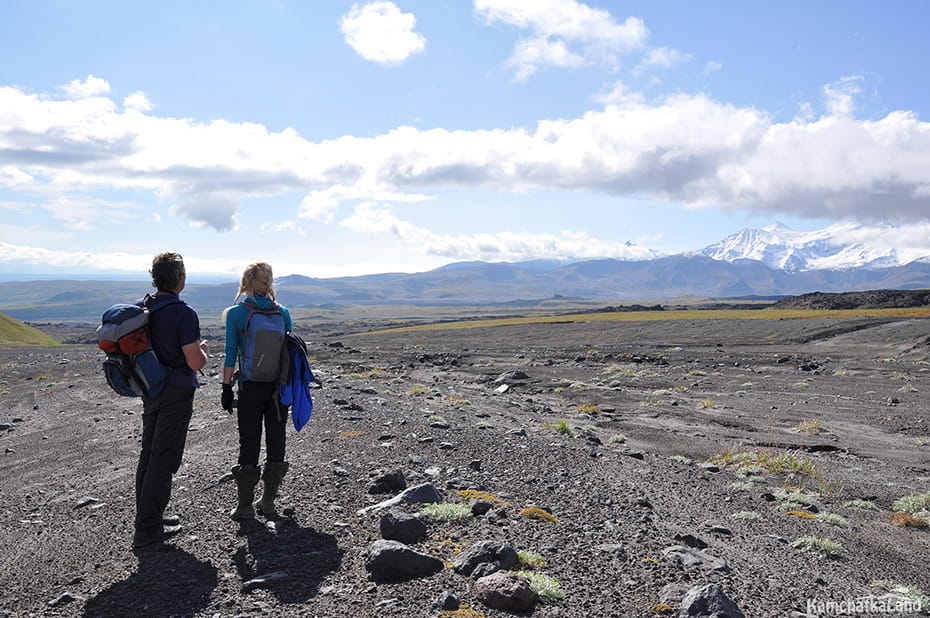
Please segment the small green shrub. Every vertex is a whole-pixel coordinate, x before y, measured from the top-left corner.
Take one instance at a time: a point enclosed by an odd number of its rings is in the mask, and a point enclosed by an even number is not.
[[[531,590],[536,593],[542,603],[550,603],[558,601],[564,598],[565,594],[561,587],[559,581],[552,577],[538,572],[522,570],[524,571],[517,571],[516,574],[529,580]]]
[[[538,553],[530,551],[518,551],[517,553],[519,562],[521,566],[527,569],[543,566],[546,564],[546,558]]]
[[[845,528],[845,527],[849,527],[849,523],[847,519],[837,514],[831,513],[820,513],[818,519],[827,524]]]
[[[842,508],[851,508],[865,510],[871,510],[876,511],[881,510],[874,502],[860,499],[855,499],[853,500],[846,501],[838,505]]]
[[[429,516],[432,520],[447,522],[468,520],[472,517],[471,507],[467,504],[463,503],[437,503],[426,505],[420,510]]]
[[[893,510],[914,515],[926,516],[930,516],[930,492],[923,494],[913,494],[902,497],[894,501],[893,506]]]
[[[805,536],[799,538],[791,543],[791,546],[800,550],[818,553],[827,558],[841,558],[845,553],[845,549],[838,543],[825,538]]]
[[[776,498],[801,504],[807,506],[820,506],[820,501],[818,497],[798,491],[799,492],[780,490],[775,494]]]
[[[762,474],[766,470],[763,467],[755,464],[749,464],[742,466],[735,471],[736,475],[741,477],[746,478]]]
[[[699,407],[702,409],[714,409],[718,407],[716,403],[710,398],[706,398],[700,402]]]
[[[743,481],[741,482],[733,482],[728,485],[728,489],[738,492],[748,492],[753,490],[754,486],[753,482]]]
[[[817,435],[825,431],[825,427],[822,422],[818,420],[808,419],[809,420],[804,420],[798,423],[795,428],[797,431]]]
[[[620,444],[625,443],[627,439],[625,435],[621,434],[616,434],[611,436],[608,440],[608,444]]]
[[[433,393],[433,389],[425,385],[420,383],[416,383],[411,386],[407,391],[408,395],[416,396],[420,395],[431,394]]]
[[[901,585],[889,580],[873,580],[870,584],[870,589],[873,593],[880,594],[889,594],[893,595],[902,601],[907,602],[914,606],[918,605],[925,610],[930,607],[930,599],[924,594],[922,590],[914,586]]]

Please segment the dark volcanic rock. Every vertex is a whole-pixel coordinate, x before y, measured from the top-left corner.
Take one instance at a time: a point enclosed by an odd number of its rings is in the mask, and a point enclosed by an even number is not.
[[[536,596],[531,589],[527,579],[506,571],[500,571],[478,579],[474,586],[474,593],[477,600],[489,607],[506,611],[521,612],[530,610],[536,602]]]
[[[704,586],[692,588],[687,592],[682,600],[678,615],[682,617],[709,618],[744,618],[744,614],[739,609],[733,601],[729,599],[718,584],[709,584]]]
[[[443,562],[435,557],[415,550],[400,542],[388,540],[380,540],[372,543],[367,550],[365,566],[374,581],[378,582],[403,581],[428,576],[443,569]]]
[[[509,569],[517,565],[519,561],[516,550],[508,544],[497,541],[486,540],[474,544],[469,547],[453,560],[452,565],[454,571],[464,575],[472,575],[478,566],[482,564],[490,564],[499,569]]]
[[[399,511],[391,511],[382,516],[380,523],[380,531],[383,538],[389,540],[393,540],[408,544],[416,543],[426,537],[428,530],[428,526],[418,517]]]

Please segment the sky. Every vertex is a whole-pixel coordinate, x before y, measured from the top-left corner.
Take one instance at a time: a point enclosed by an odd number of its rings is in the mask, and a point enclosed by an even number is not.
[[[189,278],[236,277],[248,262],[269,261],[278,275],[336,276],[428,270],[450,262],[601,258],[638,259],[700,249],[740,230],[779,222],[804,232],[841,222],[874,245],[930,256],[930,42],[930,4],[924,0],[867,1],[845,0],[758,2],[733,1],[417,0],[359,2],[290,0],[121,2],[29,0],[0,2],[0,279],[35,274],[144,276],[154,254],[174,250],[185,257]]]

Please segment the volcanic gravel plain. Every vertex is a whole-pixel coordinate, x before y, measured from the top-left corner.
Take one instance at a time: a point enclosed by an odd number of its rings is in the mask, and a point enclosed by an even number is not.
[[[432,482],[447,503],[469,502],[470,490],[485,491],[495,513],[449,522],[430,520],[427,537],[411,546],[448,564],[475,543],[491,539],[540,556],[534,571],[556,579],[563,596],[519,614],[543,617],[674,616],[683,590],[715,582],[746,617],[818,616],[816,603],[880,597],[895,589],[930,597],[930,531],[892,523],[896,499],[930,492],[930,318],[705,319],[581,322],[365,333],[304,331],[322,387],[314,391],[315,415],[301,432],[288,428],[288,457],[291,467],[278,502],[281,518],[236,524],[227,517],[236,493],[229,471],[237,456],[236,422],[219,407],[221,331],[199,389],[183,464],[175,479],[169,513],[180,516],[185,531],[153,551],[131,552],[134,474],[141,432],[141,401],[111,394],[99,370],[102,354],[78,328],[42,327],[56,338],[82,341],[55,347],[0,346],[0,616],[507,616],[474,598],[475,581],[449,568],[411,581],[374,582],[366,566],[367,550],[380,537],[381,512],[358,512],[398,493],[369,493],[381,471],[400,471],[408,487]],[[818,539],[829,555],[794,546],[803,537]],[[400,509],[417,514],[424,505],[404,504]]]

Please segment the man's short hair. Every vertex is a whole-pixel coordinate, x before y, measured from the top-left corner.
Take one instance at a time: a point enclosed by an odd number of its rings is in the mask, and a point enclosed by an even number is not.
[[[185,274],[185,269],[182,256],[179,254],[171,252],[165,252],[156,256],[153,260],[151,269],[149,272],[152,278],[152,285],[159,291],[175,291],[180,285],[182,276]]]

